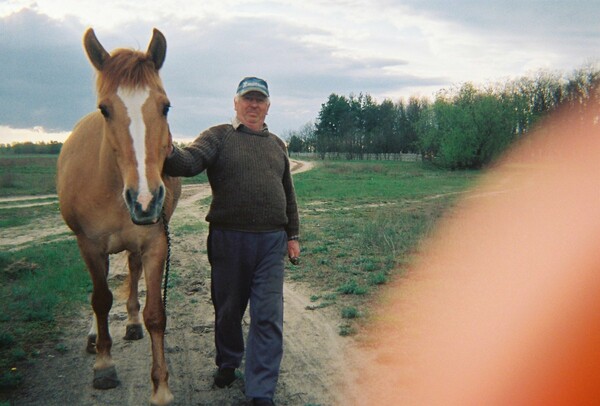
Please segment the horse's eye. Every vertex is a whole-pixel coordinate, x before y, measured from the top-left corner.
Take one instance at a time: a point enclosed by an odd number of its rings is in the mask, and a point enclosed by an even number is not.
[[[171,106],[170,107],[170,103],[166,103],[163,105],[163,109],[162,114],[166,117],[168,113]]]
[[[109,113],[108,107],[104,104],[100,104],[98,107],[102,115],[107,119],[108,119],[110,114]]]

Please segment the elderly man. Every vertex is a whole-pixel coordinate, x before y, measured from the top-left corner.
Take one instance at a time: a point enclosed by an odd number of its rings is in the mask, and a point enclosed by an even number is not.
[[[299,219],[293,182],[285,143],[268,131],[265,121],[270,105],[268,84],[263,80],[255,77],[246,77],[240,82],[234,99],[235,117],[232,124],[222,124],[208,129],[186,148],[175,147],[165,162],[164,171],[170,176],[193,176],[206,169],[213,195],[211,206],[206,218],[209,223],[208,258],[211,265],[211,286],[212,300],[215,311],[215,335],[217,372],[214,378],[215,385],[222,388],[231,385],[236,378],[235,370],[240,366],[244,353],[244,341],[241,322],[249,301],[251,322],[247,340],[245,367],[245,393],[254,405],[272,405],[282,357],[284,259],[286,255],[294,262],[298,260],[300,249],[298,240]]]

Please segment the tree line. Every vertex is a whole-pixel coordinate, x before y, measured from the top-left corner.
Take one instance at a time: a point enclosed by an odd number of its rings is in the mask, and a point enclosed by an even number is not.
[[[513,142],[526,136],[541,119],[561,106],[579,113],[592,104],[600,104],[600,67],[591,65],[566,75],[555,72],[540,71],[535,75],[479,87],[469,82],[438,91],[434,98],[414,97],[396,102],[387,99],[380,103],[367,94],[345,96],[332,93],[322,105],[316,120],[282,136],[287,139],[289,152],[312,152],[321,157],[334,156],[350,159],[361,159],[367,156],[384,157],[391,154],[416,153],[423,158],[450,169],[477,169],[486,166],[503,153]],[[52,142],[0,144],[0,154],[58,154],[63,143]]]
[[[367,94],[343,96],[332,93],[323,105],[314,123],[308,123],[300,129],[286,134],[289,152],[313,152],[322,157],[335,155],[348,159],[359,159],[367,155],[381,156],[400,153],[418,153],[425,159],[451,169],[477,169],[486,166],[501,154],[516,140],[525,137],[541,119],[561,106],[581,112],[592,103],[598,104],[599,95],[600,69],[592,65],[574,71],[569,75],[541,71],[534,75],[481,87],[468,83],[441,90],[436,94],[434,99],[413,97],[395,103],[387,99],[380,103]]]
[[[10,144],[0,144],[0,154],[59,154],[63,144],[59,142],[55,141],[51,141],[47,143],[42,141],[37,143],[29,142],[17,142]]]

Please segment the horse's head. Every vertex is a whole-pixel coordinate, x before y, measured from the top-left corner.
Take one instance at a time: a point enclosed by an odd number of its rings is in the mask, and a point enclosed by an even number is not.
[[[166,53],[166,40],[162,33],[155,29],[146,53],[125,49],[119,49],[110,54],[102,47],[91,28],[84,35],[84,46],[91,62],[97,71],[98,108],[104,119],[104,146],[116,159],[123,183],[123,197],[128,208],[133,222],[142,225],[155,223],[159,220],[165,196],[165,187],[161,178],[162,167],[171,142],[167,116],[170,104],[158,73],[164,61]]]

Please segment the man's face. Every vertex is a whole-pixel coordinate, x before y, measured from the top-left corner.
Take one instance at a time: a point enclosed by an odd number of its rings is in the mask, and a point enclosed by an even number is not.
[[[244,125],[253,130],[258,131],[262,130],[263,125],[270,106],[270,104],[266,96],[259,92],[252,91],[242,96],[234,98],[235,109],[237,117]]]

